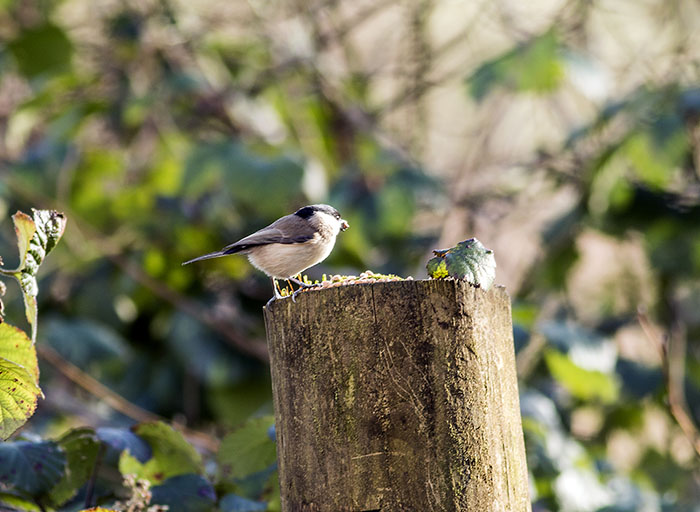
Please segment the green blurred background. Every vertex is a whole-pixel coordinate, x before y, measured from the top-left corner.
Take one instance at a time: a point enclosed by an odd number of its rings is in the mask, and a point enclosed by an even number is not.
[[[444,0],[197,0],[1,0],[0,19],[0,253],[9,268],[17,262],[10,214],[33,207],[61,209],[69,217],[65,238],[41,269],[39,347],[43,347],[42,386],[47,396],[27,429],[51,437],[75,425],[125,426],[139,419],[108,406],[105,395],[66,377],[76,368],[99,380],[130,403],[217,438],[251,417],[272,413],[261,307],[273,293],[269,281],[242,258],[232,257],[181,268],[180,262],[228,244],[307,203],[328,202],[351,223],[328,260],[307,272],[310,277],[370,270],[423,278],[430,251],[475,236],[497,254],[498,280],[511,294],[525,436],[534,511],[700,511],[700,5],[692,0],[538,0],[533,2]],[[20,293],[11,283],[5,298],[8,320],[24,326]]]

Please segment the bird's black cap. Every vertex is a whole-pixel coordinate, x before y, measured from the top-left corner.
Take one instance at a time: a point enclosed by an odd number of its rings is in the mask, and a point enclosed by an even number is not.
[[[334,208],[328,205],[322,204],[318,205],[311,205],[301,208],[295,212],[295,216],[296,215],[304,219],[308,219],[310,217],[316,212],[321,212],[326,213],[338,219],[341,217],[338,211]]]

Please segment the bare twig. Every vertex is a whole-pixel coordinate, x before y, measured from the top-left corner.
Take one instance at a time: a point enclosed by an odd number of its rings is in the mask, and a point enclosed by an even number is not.
[[[688,408],[684,390],[686,355],[686,347],[687,343],[685,329],[680,323],[676,322],[668,336],[662,335],[649,319],[644,311],[640,309],[637,316],[640,326],[647,336],[654,344],[660,352],[663,370],[668,392],[669,411],[695,450],[700,457],[700,432],[694,422]]]
[[[112,390],[61,356],[57,351],[45,344],[37,344],[37,353],[68,379],[107,404],[113,409],[138,422],[167,421],[166,419],[134,404]],[[218,440],[202,432],[189,429],[181,425],[176,426],[184,435],[211,452],[215,452],[218,448]]]

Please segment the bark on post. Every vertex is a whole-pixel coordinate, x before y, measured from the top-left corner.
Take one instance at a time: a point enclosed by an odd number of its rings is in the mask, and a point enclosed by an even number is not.
[[[503,287],[485,291],[458,280],[429,280],[350,285],[299,294],[295,304],[290,300],[274,300],[265,310],[275,410],[279,469],[283,511],[355,512],[444,511],[530,511],[527,475],[515,369],[510,300]]]

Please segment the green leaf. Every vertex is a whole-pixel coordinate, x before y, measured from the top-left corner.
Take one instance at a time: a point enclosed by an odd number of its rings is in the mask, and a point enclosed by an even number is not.
[[[225,194],[231,197],[239,209],[249,208],[266,216],[273,217],[278,216],[294,199],[301,197],[301,186],[304,170],[300,162],[286,155],[277,156],[259,155],[240,143],[227,141],[196,146],[186,162],[186,171],[183,184],[188,197],[195,197],[209,193],[213,195]]]
[[[477,239],[473,238],[459,243],[454,247],[444,250],[434,250],[435,257],[428,261],[427,268],[429,276],[435,278],[451,277],[457,279],[465,279],[474,286],[481,287],[487,290],[491,287],[495,279],[496,261],[492,250],[486,249]]]
[[[50,210],[33,210],[33,218],[19,211],[12,216],[17,237],[20,260],[19,266],[14,270],[0,269],[0,273],[14,277],[19,283],[22,290],[25,306],[26,317],[32,328],[32,341],[36,341],[37,323],[37,305],[38,285],[36,277],[39,267],[48,253],[56,246],[65,229],[66,219],[62,213]]]
[[[35,496],[45,493],[61,479],[66,467],[66,459],[61,449],[55,442],[49,441],[33,442],[23,441],[0,443],[0,481],[7,487],[21,491],[31,496]]]
[[[265,469],[276,462],[276,445],[267,432],[274,421],[272,415],[249,420],[246,424],[226,436],[223,440],[219,449],[218,458],[223,478],[230,479],[240,479]]]
[[[42,74],[58,72],[69,67],[73,49],[72,43],[61,28],[51,23],[36,26],[24,28],[15,39],[8,44],[9,49],[15,59],[22,74],[30,79]]]
[[[214,509],[216,501],[216,493],[212,485],[206,479],[199,475],[195,474],[185,474],[170,478],[161,485],[151,488],[152,495],[150,504],[168,505],[168,512],[208,512]]]
[[[36,231],[36,226],[32,218],[26,214],[18,210],[12,217],[14,224],[20,261],[19,266],[16,270],[17,271],[25,268],[27,255],[30,249],[30,243]]]
[[[619,393],[619,384],[612,376],[599,371],[586,370],[573,363],[566,355],[556,350],[550,349],[545,352],[545,361],[552,377],[568,391],[573,396],[584,401],[598,400],[604,403],[612,403],[617,400]]]
[[[49,496],[53,504],[57,507],[71,499],[88,480],[94,467],[100,447],[100,443],[93,429],[87,428],[77,428],[68,432],[57,441],[59,446],[63,449],[67,462],[67,468],[61,480],[51,489]]]
[[[119,461],[119,468],[122,475],[135,474],[137,478],[143,478],[154,484],[158,484],[171,477],[189,473],[195,473],[199,474],[203,472],[203,467],[201,458],[194,448],[185,440],[183,436],[168,425],[162,422],[139,424],[135,429],[135,433],[146,441],[152,449],[152,457],[144,463],[140,462],[127,451],[123,452]]]
[[[32,416],[36,408],[38,398],[43,395],[36,383],[36,377],[21,365],[0,355],[0,438],[6,439],[21,426]],[[5,332],[9,329],[15,329],[5,324],[0,324],[0,333]],[[0,346],[4,347],[2,336],[0,335]],[[27,340],[25,336],[25,345]]]
[[[669,132],[664,139],[658,140],[654,136],[653,132],[641,131],[630,136],[621,147],[621,151],[625,156],[638,179],[648,186],[658,190],[665,189],[681,168],[688,154],[688,143],[685,128],[682,124],[680,127],[667,127]]]
[[[24,331],[14,326],[4,323],[0,323],[0,357],[19,365],[33,377],[33,382],[38,386],[39,374],[39,370],[37,357],[35,347]]]
[[[43,395],[38,385],[39,371],[35,347],[23,331],[6,323],[0,323],[0,438],[6,439],[32,416],[36,408],[38,398]]]
[[[558,87],[564,75],[564,66],[560,52],[559,40],[554,32],[550,31],[494,59],[483,64],[466,80],[472,97],[478,101],[484,98],[498,86],[513,91],[528,91],[542,93],[552,91]]]
[[[6,511],[3,506],[9,507],[7,511],[14,511],[14,510],[26,512],[40,512],[40,507],[28,499],[15,495],[16,494],[2,492],[0,495],[0,510]]]
[[[218,418],[227,425],[231,427],[237,426],[256,412],[262,409],[266,411],[271,410],[271,386],[268,374],[244,379],[226,386],[218,387],[208,387],[207,404],[215,413]]]

